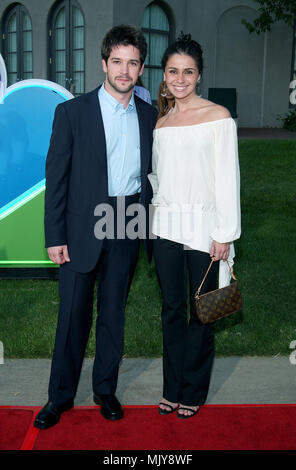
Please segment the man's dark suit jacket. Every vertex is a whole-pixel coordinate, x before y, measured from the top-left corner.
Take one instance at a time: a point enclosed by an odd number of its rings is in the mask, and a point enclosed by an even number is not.
[[[93,91],[60,104],[56,108],[50,144],[46,162],[45,223],[45,247],[68,245],[70,260],[69,267],[75,271],[85,273],[91,271],[95,266],[98,260],[102,245],[102,240],[98,240],[94,234],[94,228],[98,218],[94,216],[95,207],[99,204],[108,202],[108,184],[106,142],[97,88]],[[157,113],[156,109],[136,96],[134,96],[138,116],[140,135],[141,163],[141,193],[139,202],[145,206],[147,216],[146,221],[148,234],[148,208],[152,195],[152,190],[147,176],[151,170],[151,156],[153,133],[157,118]],[[146,253],[149,261],[151,260],[151,242],[148,238],[144,241]]]

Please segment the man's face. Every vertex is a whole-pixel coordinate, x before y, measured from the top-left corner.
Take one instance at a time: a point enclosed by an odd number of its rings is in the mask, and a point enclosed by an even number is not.
[[[144,66],[144,63],[141,67],[140,58],[140,53],[138,49],[131,45],[127,46],[119,45],[120,46],[113,47],[107,62],[107,64],[103,58],[102,62],[103,70],[106,75],[106,84],[107,88],[112,89],[117,92],[123,94],[129,93],[133,88],[137,81],[138,77],[142,75]]]

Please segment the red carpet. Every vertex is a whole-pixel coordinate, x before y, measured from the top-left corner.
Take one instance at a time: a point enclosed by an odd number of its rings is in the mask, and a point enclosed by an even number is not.
[[[58,425],[44,431],[37,430],[32,425],[35,416],[40,409],[36,407],[0,407],[0,450],[7,450],[296,450],[296,405],[204,405],[197,416],[188,420],[179,420],[175,414],[164,416],[159,415],[155,406],[125,406],[125,419],[113,422],[109,422],[102,417],[98,407],[77,407],[63,414]]]
[[[4,408],[0,407],[0,449],[7,450],[11,450],[20,449],[24,440],[24,438],[29,428],[34,414],[33,410],[29,409],[22,409],[10,407]]]

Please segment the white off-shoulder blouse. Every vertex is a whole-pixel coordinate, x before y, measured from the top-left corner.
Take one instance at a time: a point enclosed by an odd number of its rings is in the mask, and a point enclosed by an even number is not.
[[[152,159],[152,173],[148,176],[153,189],[153,210],[151,230],[154,235],[181,243],[188,249],[194,249],[210,253],[212,240],[222,243],[230,242],[230,253],[228,261],[233,265],[234,249],[232,242],[240,237],[241,229],[240,198],[240,179],[238,153],[237,130],[234,120],[230,117],[213,121],[187,126],[161,127],[154,130],[154,137]],[[229,270],[225,261],[220,261],[219,278],[219,286],[222,287],[229,284],[230,280]]]

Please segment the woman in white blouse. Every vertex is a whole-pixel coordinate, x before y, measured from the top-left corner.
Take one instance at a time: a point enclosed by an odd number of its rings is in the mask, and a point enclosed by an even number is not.
[[[207,397],[214,354],[214,324],[204,325],[199,322],[195,312],[194,295],[212,258],[216,261],[210,270],[203,288],[203,293],[217,288],[229,284],[230,278],[226,260],[233,264],[234,250],[232,242],[240,236],[240,202],[239,169],[236,126],[227,109],[196,95],[196,86],[200,80],[203,68],[202,50],[199,44],[188,35],[181,34],[177,41],[168,47],[162,59],[162,65],[167,89],[175,97],[175,103],[170,112],[158,120],[154,133],[152,172],[149,176],[153,189],[153,203],[152,233],[157,236],[154,240],[154,258],[163,298],[162,316],[163,338],[163,398],[159,405],[159,413],[166,414],[176,411],[179,418],[188,418],[195,415]],[[187,321],[187,275],[189,280],[190,294],[190,317]]]

